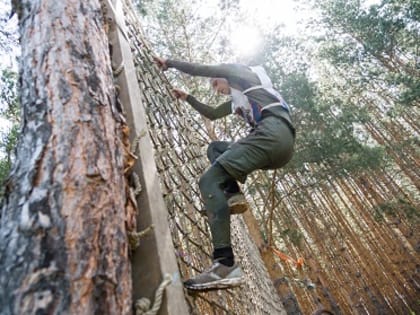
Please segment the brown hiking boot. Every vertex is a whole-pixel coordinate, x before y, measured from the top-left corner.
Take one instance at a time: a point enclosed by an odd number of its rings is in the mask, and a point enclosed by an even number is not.
[[[231,215],[241,214],[248,210],[248,204],[243,194],[239,192],[240,193],[230,194],[232,195],[227,195],[228,200],[227,201]]]

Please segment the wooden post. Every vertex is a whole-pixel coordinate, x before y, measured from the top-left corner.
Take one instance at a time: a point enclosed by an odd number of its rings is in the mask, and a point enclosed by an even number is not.
[[[166,288],[162,305],[158,314],[162,315],[166,314],[181,315],[189,313],[185,298],[175,255],[175,251],[168,223],[168,213],[164,202],[156,167],[151,139],[146,132],[139,142],[138,160],[133,170],[139,175],[142,187],[142,191],[138,200],[139,211],[138,220],[139,230],[143,230],[153,224],[154,229],[143,238],[138,249],[134,252],[132,260],[133,280],[133,301],[146,296],[153,301],[155,291],[162,281],[165,274],[170,274],[172,278],[172,284]],[[124,31],[125,26],[123,16],[121,0],[107,0],[108,10],[111,26],[109,35],[112,48],[112,60],[114,65],[118,66],[123,64],[124,70],[118,76],[117,84],[120,88],[120,98],[126,113],[127,122],[131,130],[132,139],[147,131],[146,116],[142,103],[132,53]]]

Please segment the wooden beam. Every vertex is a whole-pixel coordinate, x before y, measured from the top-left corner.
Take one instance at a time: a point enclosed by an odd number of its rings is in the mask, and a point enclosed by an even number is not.
[[[133,279],[133,301],[146,296],[153,301],[155,291],[162,281],[165,274],[171,274],[173,283],[166,289],[162,305],[158,314],[163,315],[177,315],[189,313],[184,294],[184,290],[181,282],[168,222],[168,213],[163,198],[154,157],[154,151],[150,137],[147,132],[139,141],[138,160],[133,170],[139,175],[142,187],[142,191],[138,200],[139,211],[138,218],[138,227],[140,231],[153,224],[155,228],[142,239],[139,247],[134,253],[132,261]],[[141,94],[136,75],[133,57],[127,37],[124,23],[122,5],[120,0],[106,0],[111,27],[109,35],[112,48],[112,63],[117,66],[123,64],[124,70],[118,75],[117,82],[120,88],[120,99],[125,110],[127,122],[131,130],[132,139],[147,131],[146,114],[141,99]]]

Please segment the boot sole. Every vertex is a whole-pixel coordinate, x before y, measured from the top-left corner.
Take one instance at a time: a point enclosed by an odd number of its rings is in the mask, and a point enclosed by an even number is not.
[[[230,215],[234,215],[241,214],[245,212],[249,209],[248,203],[245,201],[239,201],[237,202],[228,202],[229,212],[230,210]],[[207,216],[207,212],[204,210],[198,212],[203,216]]]
[[[241,214],[245,212],[249,209],[248,204],[245,202],[232,202],[234,203],[230,203],[229,206],[230,214],[232,215]]]
[[[198,291],[213,290],[222,289],[226,289],[240,286],[241,285],[245,282],[243,277],[239,277],[241,278],[236,278],[222,279],[211,282],[199,284],[190,285],[190,286],[185,285],[186,288],[190,290]]]

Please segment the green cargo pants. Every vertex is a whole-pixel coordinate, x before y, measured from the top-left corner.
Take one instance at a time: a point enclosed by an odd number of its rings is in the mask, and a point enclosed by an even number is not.
[[[234,189],[237,185],[236,181],[245,182],[246,176],[255,170],[260,169],[275,169],[284,166],[291,158],[293,154],[294,142],[294,136],[291,130],[284,120],[278,117],[266,115],[259,123],[255,129],[246,137],[234,143],[220,141],[212,142],[209,146],[207,153],[208,157],[212,163],[210,167],[201,177],[199,183],[200,190],[208,216],[214,248],[220,248],[231,246],[230,233],[230,214],[225,193],[225,189]]]

